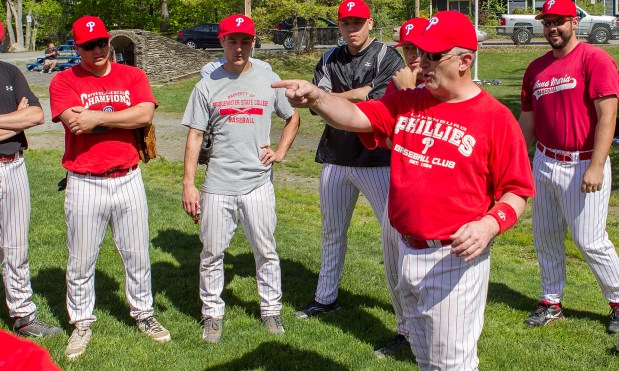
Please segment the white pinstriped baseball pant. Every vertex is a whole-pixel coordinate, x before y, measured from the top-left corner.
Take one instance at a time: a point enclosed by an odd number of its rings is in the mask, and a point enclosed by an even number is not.
[[[2,269],[4,286],[9,315],[14,318],[27,316],[35,312],[37,306],[31,301],[33,293],[31,287],[28,257],[28,234],[30,222],[31,204],[28,177],[24,158],[18,155],[18,159],[12,162],[0,162],[0,260],[2,264]]]
[[[320,202],[322,218],[322,242],[321,265],[315,298],[318,303],[327,304],[331,303],[337,299],[339,283],[343,269],[347,247],[347,232],[349,228],[353,212],[360,192],[364,194],[370,203],[381,226],[384,268],[387,282],[388,290],[396,316],[398,334],[406,334],[402,318],[402,308],[397,290],[398,278],[399,234],[392,228],[388,218],[387,207],[390,167],[354,167],[342,166],[325,163],[322,168],[320,183]]]
[[[490,246],[478,257],[468,262],[451,253],[451,245],[438,248],[412,249],[400,238],[401,252],[401,274],[398,288],[401,294],[404,310],[405,324],[411,349],[421,370],[477,370],[479,363],[477,352],[477,342],[483,329],[485,308],[489,281],[490,263]]]
[[[95,299],[95,266],[99,251],[108,225],[110,225],[114,241],[125,267],[126,282],[125,291],[130,308],[130,316],[137,320],[148,318],[154,314],[151,284],[151,270],[149,252],[148,206],[140,168],[124,176],[115,178],[96,177],[68,172],[65,200],[65,211],[67,230],[68,263],[67,268],[67,306],[71,325],[88,326],[97,319],[93,314]]]
[[[201,316],[219,318],[224,316],[225,304],[221,297],[224,286],[224,254],[237,228],[240,221],[248,241],[253,251],[256,267],[256,277],[258,293],[260,298],[260,308],[261,316],[279,315],[282,307],[281,301],[282,295],[280,262],[277,254],[274,233],[276,225],[275,196],[271,180],[247,194],[238,196],[222,195],[202,192],[200,201],[202,211],[200,237],[203,247],[200,257],[200,297],[203,303]]]
[[[584,173],[589,165],[591,160],[571,162],[563,162],[547,157],[537,150],[533,162],[533,172],[537,195],[532,200],[533,210],[532,216],[534,244],[540,266],[542,293],[539,298],[555,304],[561,301],[566,280],[566,261],[564,241],[568,227],[574,242],[593,272],[607,301],[612,302],[619,302],[619,257],[606,231],[606,225],[611,187],[611,171],[609,158],[606,159],[602,189],[593,193],[582,193],[580,189]]]

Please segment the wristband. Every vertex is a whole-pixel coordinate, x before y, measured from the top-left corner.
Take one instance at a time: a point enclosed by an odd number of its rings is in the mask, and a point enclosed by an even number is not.
[[[498,202],[488,211],[486,215],[493,217],[497,222],[499,226],[499,234],[503,233],[515,225],[517,221],[518,217],[516,212],[512,206],[506,203],[502,202]]]

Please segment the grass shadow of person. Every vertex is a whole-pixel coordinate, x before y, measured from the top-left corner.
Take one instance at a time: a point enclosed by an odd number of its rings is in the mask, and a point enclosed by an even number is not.
[[[197,234],[191,234],[175,229],[167,229],[158,232],[152,240],[154,246],[174,256],[178,263],[158,262],[152,265],[153,291],[159,293],[165,293],[178,310],[199,321],[201,304],[198,294],[199,290],[199,255],[202,246]],[[340,328],[345,332],[350,333],[362,342],[380,346],[395,335],[395,330],[388,329],[381,320],[368,311],[373,308],[379,308],[393,314],[393,309],[389,301],[385,302],[367,295],[353,293],[340,289],[339,297],[345,305],[339,311],[319,317],[324,323]],[[224,290],[222,295],[227,307],[239,306],[250,316],[260,318],[258,293],[247,298],[238,296],[227,287],[235,277],[255,277],[255,262],[251,249],[227,249],[224,261]],[[296,309],[306,304],[307,299],[314,296],[318,274],[310,270],[301,262],[285,258],[280,255],[280,265],[282,272],[283,303]],[[242,233],[234,238],[245,238]],[[233,239],[230,245],[240,243]]]
[[[52,313],[61,323],[64,328],[69,328],[69,320],[66,305],[66,271],[56,267],[42,269],[32,279],[33,290],[41,295],[45,297]],[[108,313],[120,322],[130,326],[135,326],[135,321],[130,316],[130,309],[126,299],[122,299],[117,293],[121,284],[117,279],[100,270],[98,268],[95,272],[95,310],[104,311]]]
[[[538,298],[532,298],[512,289],[503,283],[491,282],[490,281],[488,293],[488,302],[498,302],[503,303],[514,309],[527,313],[522,317],[522,323],[528,317],[530,312],[535,308],[538,302]],[[609,317],[592,312],[572,309],[564,306],[563,309],[566,318],[583,319],[587,319],[599,322],[607,325]]]
[[[346,366],[335,361],[327,358],[314,351],[301,350],[287,344],[283,344],[275,341],[271,341],[262,343],[252,351],[246,354],[241,357],[223,364],[207,368],[212,371],[235,370],[260,369],[265,371],[292,370],[305,369],[309,360],[311,360],[311,369],[340,371],[349,370]]]

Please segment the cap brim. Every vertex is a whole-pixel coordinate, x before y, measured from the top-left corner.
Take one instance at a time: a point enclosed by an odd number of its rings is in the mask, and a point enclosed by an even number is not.
[[[549,14],[543,14],[541,13],[535,16],[536,21],[537,20],[539,20],[543,19],[544,16]]]
[[[448,43],[440,42],[430,38],[420,35],[414,36],[410,42],[411,42],[415,45],[420,49],[426,52],[431,53],[437,53],[447,51],[455,47],[456,46]]]
[[[77,43],[78,45],[86,43],[90,41],[105,38],[111,38],[111,34],[107,33],[103,35],[98,35],[91,37],[86,37],[79,40],[79,42],[76,41],[76,45]]]

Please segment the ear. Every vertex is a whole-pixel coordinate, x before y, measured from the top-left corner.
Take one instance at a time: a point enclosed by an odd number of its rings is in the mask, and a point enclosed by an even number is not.
[[[369,18],[367,22],[368,22],[368,30],[370,30],[370,32],[373,28],[373,18]]]
[[[220,46],[221,44],[222,48],[224,47],[225,37],[227,36],[221,36],[223,37],[219,38]]]
[[[474,58],[474,54],[470,53],[466,53],[459,56],[460,61],[459,66],[459,70],[462,72],[472,68]]]

